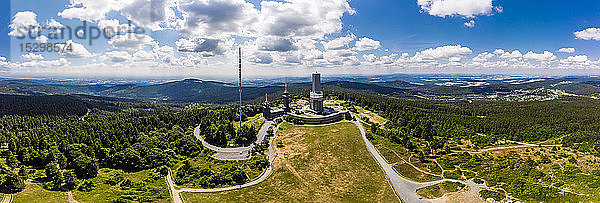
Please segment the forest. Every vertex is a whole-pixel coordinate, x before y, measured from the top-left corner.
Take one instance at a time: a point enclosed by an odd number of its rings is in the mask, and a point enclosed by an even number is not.
[[[199,140],[195,138],[192,131],[198,125],[202,135],[210,142],[225,142],[232,140],[241,145],[247,145],[255,140],[258,129],[253,126],[234,127],[234,123],[239,119],[238,108],[234,106],[220,106],[206,107],[195,105],[184,107],[149,103],[108,102],[68,96],[2,96],[0,100],[4,107],[11,107],[1,109],[0,126],[0,142],[5,144],[2,156],[6,161],[0,189],[8,193],[19,191],[24,188],[23,180],[33,176],[34,171],[44,170],[46,176],[36,180],[46,183],[45,187],[50,190],[69,190],[85,186],[85,180],[96,177],[100,168],[119,169],[125,171],[136,171],[174,165],[179,160],[208,156],[210,152],[204,149]],[[248,104],[243,107],[243,119],[254,116],[261,111],[258,105]],[[232,174],[236,177],[247,177],[232,168],[214,172],[224,175]],[[89,107],[92,113],[83,117]]]
[[[434,163],[442,167],[434,171],[443,171],[443,178],[465,180],[473,178],[485,183],[495,190],[484,190],[480,193],[483,198],[493,198],[499,201],[510,195],[523,201],[544,202],[562,202],[595,201],[599,198],[595,195],[600,182],[600,171],[597,164],[600,156],[600,101],[592,99],[572,97],[550,101],[534,101],[512,102],[496,100],[422,100],[406,99],[348,91],[329,92],[330,98],[351,101],[346,104],[352,112],[355,106],[361,106],[388,119],[383,127],[371,122],[366,118],[361,118],[372,126],[367,137],[372,140],[378,137],[395,144],[408,151],[411,157],[417,159],[411,164],[438,168]],[[497,146],[500,140],[510,140],[531,143],[562,144],[562,147],[536,147],[504,152],[481,152],[480,149]]]

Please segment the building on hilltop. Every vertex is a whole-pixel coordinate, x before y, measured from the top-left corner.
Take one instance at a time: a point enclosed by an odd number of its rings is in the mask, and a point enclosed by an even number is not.
[[[287,79],[286,79],[284,92],[283,93],[282,95],[283,99],[283,109],[285,112],[289,112],[291,111],[289,103],[289,98],[290,96],[287,89]]]
[[[320,73],[316,72],[312,74],[312,89],[310,93],[310,109],[318,113],[324,112],[323,111],[323,93],[321,89],[320,77]]]

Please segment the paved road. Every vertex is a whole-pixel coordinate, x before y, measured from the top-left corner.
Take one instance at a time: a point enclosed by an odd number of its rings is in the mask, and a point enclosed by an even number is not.
[[[202,188],[175,188],[175,185],[172,180],[172,175],[170,169],[167,177],[167,181],[170,191],[172,199],[174,203],[179,203],[183,202],[180,193],[183,192],[206,193],[215,192],[219,192],[232,190],[239,189],[252,186],[260,183],[268,178],[272,174],[273,168],[272,164],[277,154],[275,152],[272,143],[275,139],[277,134],[278,126],[274,130],[274,137],[269,140],[269,146],[268,150],[266,154],[269,158],[269,164],[267,168],[260,177],[250,182],[241,185],[219,188],[210,188],[206,189]],[[264,127],[264,133],[262,127],[259,133],[260,141],[264,140],[267,131],[269,127]],[[271,122],[267,125],[272,125],[275,123]],[[262,126],[267,126],[266,124]]]
[[[411,181],[400,176],[387,162],[379,153],[366,137],[365,131],[362,125],[356,121],[351,122],[357,125],[368,150],[376,160],[386,175],[390,184],[399,196],[404,202],[429,202],[428,200],[419,198],[416,193],[416,189],[447,181],[447,179],[422,183]],[[272,146],[272,142],[275,138],[270,140],[271,144],[267,153],[269,157],[269,166],[260,177],[252,181],[242,185],[220,188],[211,188],[207,189],[197,188],[183,188],[177,189],[172,181],[171,171],[166,178],[171,192],[171,196],[174,203],[178,203],[182,202],[180,195],[181,192],[197,192],[201,193],[218,192],[238,189],[255,185],[267,179],[272,173],[272,163],[276,155]],[[230,149],[226,148],[220,148],[206,143],[208,148],[216,151],[223,150],[227,152],[243,151],[243,148],[234,148]],[[264,139],[264,136],[260,136],[264,131],[264,135],[269,127],[264,127],[266,126],[273,125],[273,123],[265,124],[259,133],[259,138]],[[199,130],[197,127],[194,133],[198,139],[205,143],[199,135]],[[325,126],[323,125],[310,125],[313,126]],[[350,121],[341,121],[345,123]],[[333,124],[324,124],[328,126]]]
[[[194,136],[202,142],[203,146],[207,148],[217,152],[213,157],[220,160],[244,160],[250,158],[250,153],[254,145],[254,144],[246,147],[230,148],[223,148],[212,145],[204,140],[200,134],[199,126],[197,126],[194,131]],[[274,121],[265,121],[259,130],[257,137],[257,139],[255,143],[259,143],[263,141],[267,133],[268,129],[274,126]]]
[[[384,172],[388,178],[388,180],[396,192],[404,202],[412,203],[415,202],[429,202],[428,200],[422,199],[416,194],[416,189],[440,183],[446,180],[441,180],[422,183],[412,181],[404,178],[399,175],[387,162],[384,157],[379,154],[379,153],[370,141],[366,138],[366,134],[364,129],[360,122],[353,121],[351,122],[357,125],[368,150],[373,156],[379,164]]]

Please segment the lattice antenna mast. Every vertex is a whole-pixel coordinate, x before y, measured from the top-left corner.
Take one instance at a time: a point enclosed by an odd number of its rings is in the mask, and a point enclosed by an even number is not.
[[[238,50],[239,51],[238,72],[239,76],[238,80],[239,96],[239,113],[240,119],[239,117],[239,122],[240,128],[242,125],[242,56],[241,45]]]

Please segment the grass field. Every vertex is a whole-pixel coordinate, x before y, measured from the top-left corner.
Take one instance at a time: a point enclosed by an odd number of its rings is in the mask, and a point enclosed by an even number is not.
[[[68,202],[67,196],[66,192],[54,191],[45,190],[40,183],[36,183],[26,182],[26,188],[22,191],[14,195],[13,203],[21,203],[42,202]]]
[[[386,121],[388,120],[382,117],[377,114],[367,110],[362,107],[358,106],[354,106],[357,111],[359,116],[364,116],[368,118],[370,122],[376,123],[380,125],[384,125]]]
[[[447,193],[456,192],[464,188],[466,186],[463,184],[458,182],[446,181],[444,182],[433,185],[428,186],[417,190],[417,194],[428,199],[432,199],[441,197],[445,194]]]
[[[99,171],[98,176],[92,179],[96,186],[94,190],[87,192],[76,190],[72,191],[74,199],[80,202],[110,202],[115,199],[119,198],[119,196],[124,194],[131,193],[130,191],[124,190],[118,185],[112,186],[104,182],[112,175],[118,170],[105,168]],[[125,178],[138,183],[145,180],[146,184],[145,188],[146,187],[150,187],[160,189],[161,195],[163,197],[152,202],[170,202],[168,190],[167,185],[164,178],[160,178],[156,180],[147,180],[150,173],[149,169],[136,172],[128,173],[123,174]]]
[[[183,193],[182,196],[186,202],[287,202],[394,202],[398,201],[384,174],[369,153],[366,148],[357,127],[350,123],[343,123],[321,127],[307,127],[293,126],[284,122],[280,128],[276,142],[282,141],[283,147],[276,149],[278,155],[274,162],[274,173],[266,181],[255,186],[232,191],[217,193]]]

